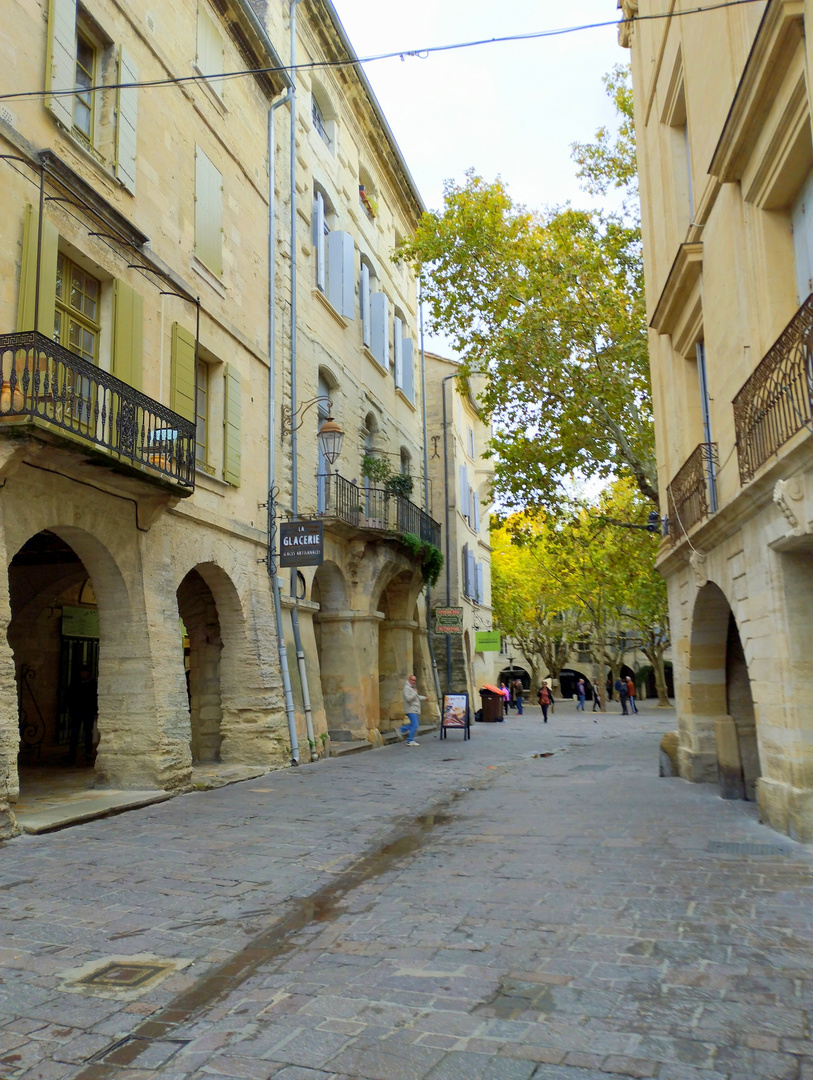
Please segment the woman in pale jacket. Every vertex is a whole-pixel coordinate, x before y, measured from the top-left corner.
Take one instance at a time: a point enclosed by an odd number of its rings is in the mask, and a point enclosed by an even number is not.
[[[403,689],[403,695],[404,711],[409,721],[398,729],[401,734],[409,734],[408,746],[419,746],[415,738],[418,727],[421,702],[426,700],[425,696],[419,695],[416,688],[417,680],[415,675],[410,675],[405,682]]]

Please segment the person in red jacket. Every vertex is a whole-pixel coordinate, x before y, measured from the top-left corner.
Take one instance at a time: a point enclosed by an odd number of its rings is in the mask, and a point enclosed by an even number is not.
[[[552,705],[552,698],[551,693],[547,685],[543,682],[538,691],[538,700],[542,710],[544,723],[547,723],[548,708]]]
[[[635,700],[636,692],[635,681],[628,675],[626,679],[627,692],[632,711],[634,713],[638,713],[638,711]]]

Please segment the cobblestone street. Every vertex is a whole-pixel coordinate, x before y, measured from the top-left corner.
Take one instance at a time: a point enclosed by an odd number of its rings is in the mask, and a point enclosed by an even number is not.
[[[578,714],[568,701],[545,726],[537,708],[502,725],[475,725],[471,742],[422,735],[419,749],[398,745],[176,799],[57,833],[14,839],[0,848],[3,933],[0,1075],[4,1080],[242,1078],[250,1080],[596,1080],[610,1076],[689,1080],[813,1080],[811,856],[807,849],[759,825],[754,805],[720,800],[715,789],[658,777],[658,742],[675,715],[643,704],[639,717]]]

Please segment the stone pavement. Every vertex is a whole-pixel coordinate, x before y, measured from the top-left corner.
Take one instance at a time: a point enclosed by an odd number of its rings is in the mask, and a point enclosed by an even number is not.
[[[471,742],[425,736],[415,750],[402,744],[180,798],[59,833],[15,839],[0,848],[0,1079],[185,1080],[190,1077],[301,1080],[603,1080],[614,1077],[656,1077],[660,1080],[813,1080],[813,1042],[808,1031],[813,1000],[813,859],[807,849],[759,825],[753,806],[721,801],[713,788],[657,777],[658,740],[675,715],[644,706],[639,717],[581,715],[562,703],[546,727],[537,708],[502,725],[475,725]]]

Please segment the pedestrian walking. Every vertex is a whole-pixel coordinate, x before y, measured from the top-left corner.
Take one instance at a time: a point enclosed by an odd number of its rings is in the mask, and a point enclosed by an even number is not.
[[[417,694],[417,677],[413,674],[408,677],[403,688],[403,699],[404,709],[408,722],[398,729],[400,733],[409,735],[407,746],[420,746],[415,738],[418,727],[421,702],[426,700],[425,696]]]
[[[538,700],[542,710],[544,723],[548,723],[548,710],[552,705],[552,698],[551,693],[547,685],[543,682],[538,691]]]
[[[584,712],[586,689],[585,680],[581,678],[577,681],[576,691],[578,698],[577,711],[581,711]]]
[[[593,712],[602,710],[601,691],[599,680],[594,680],[592,687],[593,691]]]
[[[629,715],[627,708],[628,693],[627,692],[626,681],[619,677],[615,683],[615,689],[618,693],[622,711],[622,715]]]
[[[636,697],[636,692],[635,683],[632,677],[627,676],[626,680],[627,692],[630,706],[631,706],[632,713],[637,714],[638,712],[635,699]]]
[[[519,715],[523,715],[523,686],[520,679],[516,679],[513,685],[513,689],[516,706]]]
[[[83,665],[79,671],[79,680],[71,685],[68,694],[69,730],[69,745],[68,764],[75,765],[81,733],[84,737],[84,745],[85,765],[92,764],[93,745],[93,730],[98,710],[97,682],[89,666]]]

